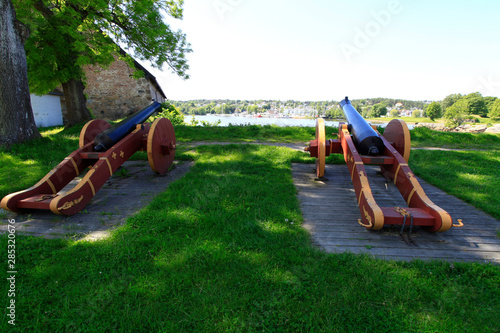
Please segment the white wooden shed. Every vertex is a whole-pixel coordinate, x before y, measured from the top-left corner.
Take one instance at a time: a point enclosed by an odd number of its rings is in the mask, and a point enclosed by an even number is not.
[[[55,91],[42,96],[31,94],[31,102],[36,125],[38,127],[42,127],[59,126],[63,125],[63,120],[61,106],[61,99],[62,93]]]

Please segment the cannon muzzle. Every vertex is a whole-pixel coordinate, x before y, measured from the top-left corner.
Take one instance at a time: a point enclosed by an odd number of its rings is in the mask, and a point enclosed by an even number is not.
[[[131,115],[112,127],[101,133],[96,136],[94,140],[94,151],[101,152],[106,151],[130,133],[136,128],[136,125],[144,123],[150,116],[161,109],[161,104],[155,101],[153,103],[139,111]]]
[[[354,138],[354,142],[360,154],[374,156],[383,153],[385,148],[384,143],[377,133],[366,121],[351,104],[351,103],[346,96],[345,99],[340,102],[340,106],[342,107],[343,111],[349,125],[349,129]]]

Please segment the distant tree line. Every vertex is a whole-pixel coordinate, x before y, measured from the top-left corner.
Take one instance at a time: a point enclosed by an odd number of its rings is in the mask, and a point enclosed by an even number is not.
[[[182,113],[190,115],[221,114],[231,114],[245,112],[252,114],[266,112],[271,110],[280,113],[282,113],[289,109],[304,108],[315,110],[317,116],[321,116],[333,119],[344,119],[343,113],[339,106],[339,101],[303,101],[289,100],[285,101],[269,100],[203,100],[175,101],[173,103]],[[352,100],[353,106],[366,117],[379,117],[387,114],[388,107],[401,103],[410,108],[423,108],[424,102],[420,101],[411,101],[399,99],[377,98]]]
[[[355,99],[350,101],[354,108],[366,118],[375,118],[387,115],[394,118],[399,116],[399,109],[408,109],[413,110],[413,117],[428,117],[432,120],[443,118],[448,126],[456,126],[466,121],[476,121],[478,117],[500,118],[500,99],[493,97],[483,97],[478,91],[467,95],[453,94],[447,96],[441,101],[414,101],[401,99],[379,98]],[[289,100],[285,101],[271,100],[210,100],[200,99],[202,100],[178,101],[172,102],[179,111],[187,115],[224,114],[237,114],[246,112],[250,114],[256,114],[271,111],[278,113],[288,112],[288,110],[301,109],[315,110],[314,115],[332,119],[345,119],[338,101],[301,101]]]
[[[496,97],[483,97],[478,91],[467,95],[457,94],[451,94],[447,96],[440,102],[433,102],[425,110],[427,116],[432,120],[443,118],[445,119],[445,124],[450,127],[455,127],[465,122],[475,122],[479,120],[478,118],[500,118],[500,100]]]
[[[289,100],[285,101],[265,100],[203,100],[177,101],[172,102],[182,113],[192,115],[219,114],[230,114],[246,112],[251,114],[262,113],[270,111],[281,113],[288,109],[303,108],[307,108],[316,110],[318,115],[327,115],[331,114],[330,109],[337,109],[337,102],[333,101],[322,101],[318,102]]]
[[[400,103],[406,108],[411,109],[413,108],[418,109],[423,109],[424,105],[430,101],[414,101],[401,99],[381,98],[366,98],[368,99],[351,100],[352,104],[358,104],[364,106],[373,106],[379,104],[386,106],[394,106]]]

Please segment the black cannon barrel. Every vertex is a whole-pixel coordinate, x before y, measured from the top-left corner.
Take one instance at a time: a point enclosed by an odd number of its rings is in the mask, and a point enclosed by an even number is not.
[[[136,128],[136,125],[144,123],[152,114],[160,110],[161,110],[161,104],[155,101],[153,103],[139,111],[131,115],[112,127],[101,133],[96,136],[94,140],[94,150],[98,152],[102,152],[107,150],[122,139]]]
[[[374,156],[383,152],[385,147],[383,142],[376,132],[366,121],[352,105],[347,96],[345,99],[340,102],[340,106],[342,107],[344,114],[350,127],[350,131],[353,136],[358,151],[363,155],[370,155]]]

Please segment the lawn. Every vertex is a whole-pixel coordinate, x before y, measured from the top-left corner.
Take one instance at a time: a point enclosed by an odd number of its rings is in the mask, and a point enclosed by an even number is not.
[[[41,129],[42,138],[23,144],[15,145],[7,151],[0,149],[0,198],[14,191],[18,191],[32,186],[68,155],[78,147],[79,134],[83,124],[71,128],[57,127]],[[252,125],[248,126],[209,127],[175,126],[176,141],[180,143],[176,153],[176,159],[183,159],[186,147],[181,144],[202,141],[209,142],[219,141],[228,142],[303,142],[305,146],[310,140],[314,139],[315,129],[306,127],[281,127],[269,125],[263,126]],[[147,159],[146,152],[138,152],[130,159]],[[328,127],[326,134],[337,130]]]
[[[230,332],[251,331],[280,332],[301,331],[495,331],[498,327],[500,270],[494,265],[455,263],[391,262],[351,254],[327,255],[311,246],[309,235],[301,226],[302,219],[291,175],[291,161],[303,161],[303,153],[284,148],[249,145],[203,146],[185,153],[196,161],[190,172],[114,233],[110,239],[94,242],[17,237],[17,311],[19,315],[16,327],[19,331],[75,332],[96,331]]]
[[[447,151],[413,150],[410,159],[410,166],[417,176],[421,177],[431,184],[439,188],[444,189],[447,193],[457,197],[473,205],[500,220],[500,151]]]
[[[446,132],[436,131],[423,127],[412,129],[411,134],[412,147],[433,147],[453,149],[483,150],[496,151],[500,150],[500,134],[490,134],[484,133],[476,134],[468,133]]]
[[[313,247],[308,234],[301,226],[302,218],[291,174],[291,162],[313,162],[306,154],[286,148],[242,144],[222,146],[207,145],[179,152],[180,159],[196,161],[189,173],[169,186],[167,190],[104,241],[89,242],[66,239],[53,240],[16,236],[16,327],[10,327],[5,316],[0,326],[4,331],[8,325],[11,331],[76,332],[128,331],[133,332],[349,332],[372,331],[411,332],[444,332],[467,331],[498,332],[500,312],[500,268],[490,264],[430,262],[397,262],[350,254],[325,254]],[[45,138],[1,153],[2,162],[12,160],[9,168],[0,169],[1,184],[15,168],[21,169],[24,162],[37,167],[44,176],[43,168],[51,168],[75,148],[75,128],[56,133],[45,133]],[[474,165],[498,161],[498,154],[453,155],[460,152],[440,152],[414,151],[410,161],[415,172],[433,174],[433,164],[450,162],[447,171],[458,175],[463,168],[459,160],[477,155]],[[482,185],[491,182],[484,168],[475,168]],[[3,248],[8,247],[5,235],[0,240]],[[25,172],[16,170],[21,178],[28,177]],[[467,192],[476,192],[475,187],[469,187]],[[4,296],[9,287],[5,283]],[[9,191],[8,185],[1,190]]]
[[[308,142],[314,138],[315,134],[315,127],[281,127],[274,125],[232,125],[225,127],[204,127],[180,126],[176,128],[176,135],[179,141],[185,142],[204,141],[210,142],[215,141],[240,142],[253,142],[257,141],[266,142]],[[325,133],[337,133],[337,129],[328,126]]]

